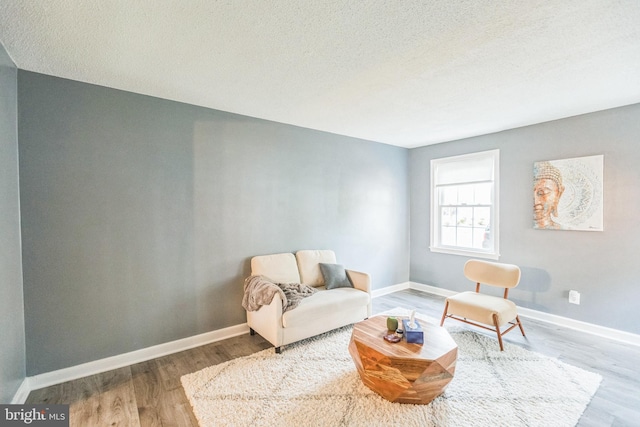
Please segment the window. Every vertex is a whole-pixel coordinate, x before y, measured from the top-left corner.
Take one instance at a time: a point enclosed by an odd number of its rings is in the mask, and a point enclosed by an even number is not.
[[[498,259],[498,201],[499,149],[483,152],[431,160],[431,251],[436,252],[475,256],[494,259]]]

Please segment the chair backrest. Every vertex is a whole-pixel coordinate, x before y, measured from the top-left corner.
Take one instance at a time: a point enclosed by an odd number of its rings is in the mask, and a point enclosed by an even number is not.
[[[297,265],[296,259],[292,253],[283,253],[279,254],[267,255],[253,257],[251,260],[251,275],[262,275],[270,279],[276,283],[301,283]]]
[[[520,269],[517,265],[492,262],[472,259],[467,261],[464,266],[464,275],[470,280],[474,282],[504,288],[511,288],[516,287],[519,283],[521,275]]]
[[[301,283],[311,286],[320,286],[324,285],[324,278],[319,267],[319,263],[336,264],[336,258],[335,253],[331,250],[299,250],[295,255],[301,279]]]

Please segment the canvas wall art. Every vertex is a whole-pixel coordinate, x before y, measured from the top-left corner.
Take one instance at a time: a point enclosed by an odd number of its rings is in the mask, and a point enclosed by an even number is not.
[[[603,231],[603,185],[604,155],[597,155],[585,157],[538,162],[534,163],[534,179],[533,183],[534,201],[534,228],[539,229],[593,231]]]

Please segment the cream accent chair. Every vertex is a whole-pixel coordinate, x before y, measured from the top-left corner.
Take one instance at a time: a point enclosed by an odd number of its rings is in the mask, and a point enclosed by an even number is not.
[[[251,275],[263,275],[276,283],[302,283],[316,287],[319,291],[309,297],[303,299],[297,307],[283,314],[282,299],[275,297],[271,304],[263,306],[257,311],[247,311],[247,323],[252,335],[256,332],[275,346],[276,353],[280,353],[283,346],[307,338],[368,318],[371,314],[371,288],[369,274],[349,270],[345,270],[354,288],[338,288],[327,290],[324,286],[324,279],[319,266],[320,263],[336,264],[336,256],[332,250],[301,250],[295,254],[285,253],[253,257],[251,261]]]
[[[441,322],[441,327],[447,317],[496,332],[499,341],[500,351],[504,351],[502,336],[517,326],[525,337],[522,325],[517,314],[516,304],[507,299],[509,289],[516,287],[519,283],[521,275],[520,268],[515,265],[476,260],[470,260],[465,263],[464,270],[465,277],[476,283],[476,292],[467,291],[447,298]],[[479,293],[481,283],[492,286],[504,288],[504,298]],[[512,325],[502,333],[500,328],[506,324]]]

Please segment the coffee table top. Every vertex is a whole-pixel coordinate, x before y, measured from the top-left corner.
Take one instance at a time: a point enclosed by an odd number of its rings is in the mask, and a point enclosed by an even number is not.
[[[372,348],[386,356],[398,359],[411,359],[436,360],[452,350],[456,349],[457,345],[445,328],[428,323],[422,319],[417,319],[423,330],[424,338],[424,344],[407,343],[404,339],[397,343],[391,343],[386,341],[383,337],[391,332],[387,330],[386,321],[388,316],[384,315],[376,315],[366,320],[356,323],[353,328],[352,339],[370,348]],[[396,316],[401,323],[401,317]]]

